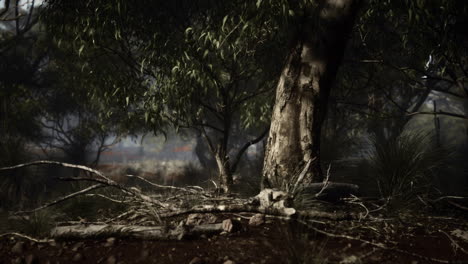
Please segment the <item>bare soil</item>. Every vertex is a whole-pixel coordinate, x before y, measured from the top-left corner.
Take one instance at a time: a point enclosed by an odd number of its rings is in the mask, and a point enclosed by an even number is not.
[[[233,233],[205,236],[175,241],[146,241],[122,238],[112,238],[58,241],[43,243],[38,243],[12,236],[0,238],[0,264],[19,263],[136,263],[175,263],[179,264],[212,263],[370,263],[468,263],[468,241],[461,236],[468,233],[468,226],[466,218],[419,216],[412,215],[396,217],[389,219],[378,219],[362,221],[314,222],[307,226],[290,221],[271,219],[264,225],[253,227],[248,225],[248,220],[242,217],[243,230]],[[222,218],[235,218],[240,215],[222,215]]]

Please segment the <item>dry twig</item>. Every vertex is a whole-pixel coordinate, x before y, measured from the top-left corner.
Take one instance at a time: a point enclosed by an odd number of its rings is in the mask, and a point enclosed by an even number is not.
[[[0,238],[5,237],[10,237],[14,236],[29,240],[38,243],[48,243],[54,240],[46,239],[39,239],[35,238],[19,233],[13,232],[8,233],[0,234]]]

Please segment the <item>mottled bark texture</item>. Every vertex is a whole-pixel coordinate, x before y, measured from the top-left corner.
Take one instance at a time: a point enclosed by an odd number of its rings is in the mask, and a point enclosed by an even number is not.
[[[332,84],[343,56],[344,52],[354,21],[358,7],[359,0],[324,0],[304,16],[295,41],[277,86],[275,103],[265,157],[263,176],[263,187],[279,187],[286,182],[290,182],[291,177],[300,173],[310,159],[315,159],[305,177],[303,182],[323,181],[320,165],[320,133]]]

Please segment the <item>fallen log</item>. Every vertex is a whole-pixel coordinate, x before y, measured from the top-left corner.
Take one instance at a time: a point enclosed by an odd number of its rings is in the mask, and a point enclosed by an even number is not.
[[[340,201],[341,199],[353,196],[359,196],[359,186],[354,184],[334,182],[324,182],[322,183],[312,183],[300,188],[299,193],[302,194],[308,194],[315,195],[316,199],[325,201],[334,202]]]
[[[94,224],[88,225],[81,225],[59,226],[51,230],[51,237],[55,239],[76,238],[81,239],[103,237],[122,237],[149,240],[180,240],[186,237],[193,236],[198,236],[203,234],[207,235],[220,233],[224,231],[228,232],[231,230],[226,230],[227,226],[225,223],[216,223],[212,224],[207,224],[191,226],[180,225],[174,228],[171,228],[167,226],[149,226],[127,225]]]

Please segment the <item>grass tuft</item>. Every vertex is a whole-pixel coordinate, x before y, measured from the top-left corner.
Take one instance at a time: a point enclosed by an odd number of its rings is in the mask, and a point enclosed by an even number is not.
[[[383,142],[377,140],[375,136],[371,139],[372,147],[368,154],[368,158],[371,170],[379,186],[380,195],[384,198],[388,199],[392,204],[405,205],[409,205],[416,199],[418,195],[428,195],[433,181],[438,171],[444,167],[450,153],[442,148],[435,145],[433,140],[429,133],[417,132],[406,132],[395,138]]]

